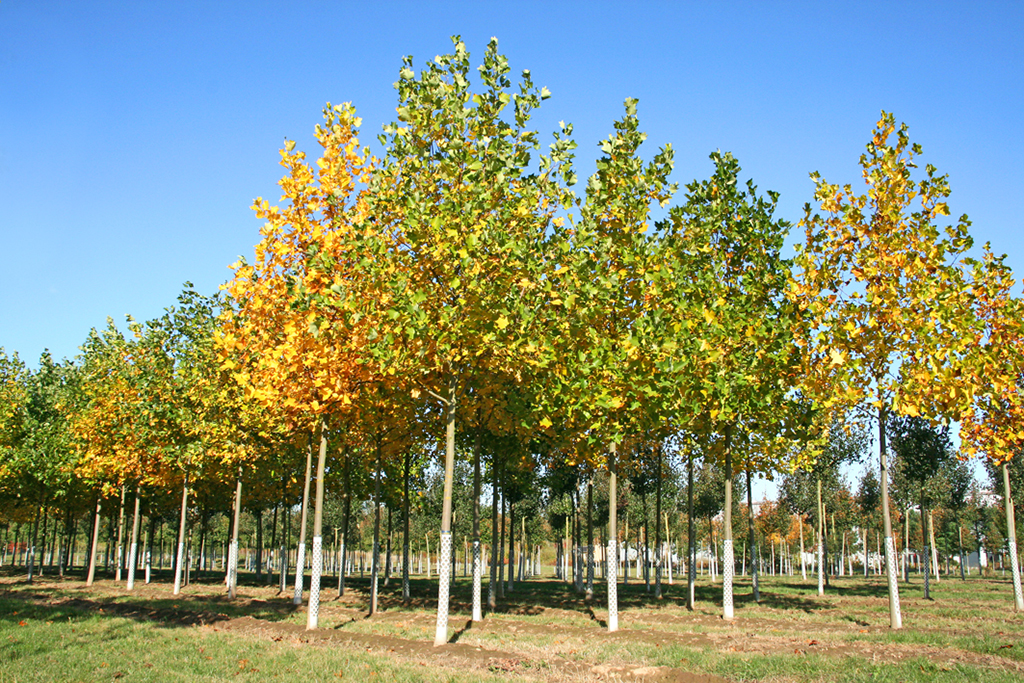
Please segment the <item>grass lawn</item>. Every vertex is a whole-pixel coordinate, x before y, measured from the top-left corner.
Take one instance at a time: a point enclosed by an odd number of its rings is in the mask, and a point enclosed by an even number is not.
[[[749,579],[738,578],[735,619],[728,624],[720,618],[721,586],[700,577],[695,612],[685,609],[685,581],[664,586],[665,598],[655,601],[637,581],[620,587],[620,632],[606,633],[603,587],[589,604],[567,584],[547,578],[519,583],[480,624],[469,621],[470,580],[458,576],[454,588],[449,645],[432,648],[436,583],[420,578],[412,580],[412,603],[402,605],[400,580],[381,587],[381,612],[367,619],[367,580],[348,577],[346,596],[338,598],[334,580],[326,579],[318,631],[305,631],[305,607],[294,607],[289,597],[244,575],[237,600],[228,600],[218,576],[192,583],[174,598],[165,574],[129,594],[122,585],[103,579],[90,589],[76,576],[61,581],[47,575],[28,585],[22,574],[0,574],[0,678],[1,682],[58,681],[362,681],[576,681],[599,680],[693,681],[1024,681],[1024,616],[1013,613],[1012,588],[1007,577],[944,578],[931,586],[934,600],[923,600],[920,577],[900,586],[905,628],[890,631],[885,583],[881,577],[835,578],[823,597],[817,595],[815,580],[784,577],[761,577],[762,602],[751,601]]]

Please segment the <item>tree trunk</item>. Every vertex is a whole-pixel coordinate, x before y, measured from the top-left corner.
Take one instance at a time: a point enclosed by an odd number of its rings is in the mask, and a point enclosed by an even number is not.
[[[749,467],[746,472],[747,476],[748,529],[749,537],[748,545],[750,549],[751,561],[751,572],[753,596],[755,602],[759,604],[760,598],[758,576],[758,557],[755,529],[755,523],[752,502],[752,474]]]
[[[275,571],[275,567],[274,563],[275,559],[280,562],[280,554],[278,551],[278,525],[281,508],[280,503],[274,502],[271,526],[271,539],[268,547],[270,555],[266,580],[266,585],[269,586],[273,581]]]
[[[289,562],[289,539],[291,512],[291,506],[287,505],[287,476],[282,473],[281,488],[281,495],[282,521],[281,541],[279,546],[280,560],[279,573],[280,571],[278,595],[284,593],[287,589],[287,574]],[[236,564],[237,562],[237,541],[236,543]]]
[[[509,501],[508,506],[509,513],[508,518],[508,564],[507,589],[510,594],[514,589],[515,559],[515,509],[514,502]]]
[[[183,478],[183,487],[179,526],[178,541],[174,577],[174,583],[173,594],[177,596],[180,592],[182,583],[182,563],[185,557],[186,525],[187,511],[188,491],[187,474]]]
[[[147,586],[152,581],[152,557],[153,541],[155,534],[155,529],[156,521],[152,514],[152,510],[150,510],[150,518],[144,543],[145,549],[145,582]]]
[[[237,575],[239,532],[240,511],[242,491],[242,469],[239,465],[236,481],[235,493],[233,505],[232,525],[231,538],[228,552],[227,565],[227,572],[228,595],[231,600],[237,596]]]
[[[920,495],[921,531],[923,552],[925,560],[923,564],[924,574],[924,599],[930,600],[930,566],[931,562],[926,525],[926,515],[924,489],[923,482],[920,488]]]
[[[613,441],[609,446],[608,466],[609,470],[609,510],[608,533],[607,591],[608,597],[608,632],[614,632],[618,630],[618,610],[616,574],[618,554],[617,539],[617,470],[616,455],[617,445]]]
[[[263,550],[263,522],[264,508],[258,507],[255,512],[256,533],[255,566],[256,582],[258,583],[262,580]]]
[[[825,530],[820,477],[816,479],[817,503],[817,513],[816,517],[817,535],[817,551],[818,595],[824,595],[824,584],[825,578],[824,559],[824,534]]]
[[[498,568],[498,555],[496,542],[498,538],[498,507],[499,503],[498,474],[498,462],[497,455],[494,455],[492,461],[492,490],[491,525],[492,547],[490,555],[488,598],[488,609],[493,612],[496,608]]]
[[[500,509],[500,517],[499,521],[500,525],[497,547],[498,561],[498,578],[497,589],[499,598],[505,598],[505,536],[507,517],[507,495],[503,486],[499,493]]]
[[[374,484],[374,516],[373,541],[371,559],[371,572],[370,595],[369,616],[373,616],[377,612],[378,600],[379,547],[381,515],[380,511],[382,454],[380,433],[376,439],[376,470]]]
[[[1024,611],[1024,598],[1022,594],[1020,570],[1016,539],[1014,506],[1012,498],[1008,466],[1005,461],[1002,466],[1004,489],[1004,503],[1007,527],[1007,536],[1010,555],[1015,607],[1016,612]]]
[[[655,598],[662,599],[661,580],[661,564],[662,542],[660,520],[661,522],[662,484],[662,469],[663,449],[660,443],[657,448],[657,464],[655,526],[656,533],[655,544]]]
[[[136,568],[137,562],[138,540],[140,521],[140,489],[139,484],[136,484],[131,536],[129,558],[127,584],[127,590],[133,590],[134,586]]]
[[[593,527],[593,477],[592,474],[588,477],[587,484],[587,504],[586,516],[588,541],[586,567],[586,581],[585,600],[590,601],[593,597],[594,561],[594,546],[593,542],[594,538]]]
[[[89,555],[86,585],[88,587],[93,585],[95,577],[97,554],[101,517],[101,498],[97,494],[96,504],[93,519],[93,528],[89,548]]]
[[[688,584],[687,603],[687,609],[693,611],[695,607],[696,546],[696,528],[694,516],[694,506],[693,485],[694,475],[693,454],[688,452],[687,495],[688,537],[687,542],[687,580]]]
[[[450,560],[452,544],[451,524],[452,512],[452,496],[455,448],[455,426],[457,402],[456,398],[457,388],[455,372],[450,372],[448,390],[444,480],[442,515],[440,537],[440,568],[437,617],[436,622],[434,646],[444,645],[448,639],[448,627],[450,584]]]
[[[349,554],[349,547],[348,538],[350,526],[351,506],[351,493],[350,470],[351,454],[347,447],[344,452],[343,483],[344,488],[343,495],[342,531],[341,536],[340,561],[341,565],[338,578],[338,590],[339,596],[344,595],[345,587],[345,576],[347,569],[347,558]],[[406,509],[406,523],[408,533],[408,510]],[[406,490],[406,508],[408,508],[408,490]],[[408,480],[406,480],[406,489],[408,486]]]
[[[477,622],[482,621],[482,575],[480,533],[480,512],[481,478],[480,460],[482,427],[480,423],[480,410],[478,409],[477,417],[478,421],[474,445],[473,465],[474,471],[474,481],[472,534],[473,542],[472,553],[473,573],[472,596],[472,621]]]
[[[959,561],[961,578],[964,583],[966,580],[965,571],[966,557],[965,559],[962,538],[962,527],[958,518],[957,520],[958,532]]]
[[[408,604],[410,600],[410,583],[409,579],[410,563],[410,489],[411,451],[407,449],[405,453],[403,473],[403,540],[402,563],[402,579],[403,603]],[[477,496],[477,514],[478,511],[479,492]],[[479,481],[477,481],[477,490],[479,491]],[[479,469],[476,473],[479,477]]]
[[[879,452],[881,501],[883,517],[883,531],[885,539],[885,550],[887,570],[891,628],[898,629],[902,627],[902,619],[900,609],[898,587],[896,576],[895,553],[890,515],[888,485],[888,469],[886,459],[886,411],[884,407],[879,407],[878,413],[879,427]]]
[[[305,470],[299,541],[297,550],[295,586],[293,604],[302,605],[302,600],[305,564],[305,543],[308,517],[309,501],[309,494],[312,471],[312,434],[307,440],[307,453]]]
[[[124,563],[124,554],[123,550],[124,542],[125,508],[126,487],[123,483],[120,488],[120,501],[118,517],[117,535],[115,581],[120,582],[122,577],[122,567]]]
[[[388,586],[390,581],[391,567],[393,524],[393,512],[390,504],[387,508],[387,532],[385,556],[384,577],[384,587]]]
[[[317,462],[316,481],[316,496],[314,513],[313,536],[312,563],[309,603],[307,613],[307,630],[316,629],[318,623],[319,601],[321,578],[323,564],[322,545],[322,531],[324,488],[324,479],[327,443],[327,435],[326,422],[321,419],[320,430],[320,442]]]
[[[731,446],[732,426],[725,428],[725,483],[723,535],[723,618],[728,621],[734,619],[733,588],[734,559],[732,537],[732,485],[733,467]]]

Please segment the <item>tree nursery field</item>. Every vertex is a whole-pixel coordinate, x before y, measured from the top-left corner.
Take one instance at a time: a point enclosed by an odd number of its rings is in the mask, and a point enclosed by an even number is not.
[[[600,592],[589,602],[561,580],[537,577],[516,584],[497,610],[476,623],[470,619],[470,581],[456,577],[452,592],[452,639],[444,646],[432,647],[437,582],[413,578],[409,603],[404,605],[399,581],[381,589],[379,612],[368,618],[368,580],[349,578],[344,598],[327,597],[321,602],[319,629],[307,632],[305,607],[295,607],[290,595],[243,579],[235,600],[227,599],[222,580],[190,584],[177,596],[169,595],[169,573],[129,593],[112,581],[100,580],[88,589],[80,579],[37,579],[31,584],[8,574],[0,580],[0,681],[304,681],[587,681],[596,680],[681,681],[1019,681],[1024,674],[1024,619],[1006,605],[1009,579],[996,573],[993,577],[944,578],[932,587],[932,601],[921,598],[921,579],[915,576],[903,590],[907,616],[902,630],[890,630],[884,578],[834,578],[825,596],[818,596],[812,581],[780,576],[761,579],[761,603],[752,601],[749,580],[737,579],[736,614],[732,622],[721,619],[721,588],[704,579],[697,582],[695,610],[686,610],[686,581],[665,585],[659,601],[639,581],[619,587],[620,631],[608,634]]]

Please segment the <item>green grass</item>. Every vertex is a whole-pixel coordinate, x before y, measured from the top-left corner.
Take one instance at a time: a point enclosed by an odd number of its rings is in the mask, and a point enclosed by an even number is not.
[[[402,606],[400,581],[380,590],[381,613],[366,619],[368,580],[350,577],[344,599],[324,588],[319,631],[340,639],[322,644],[302,637],[306,609],[291,606],[291,590],[279,597],[274,588],[251,583],[240,587],[238,600],[227,600],[218,577],[186,587],[180,596],[171,596],[167,582],[144,586],[132,594],[106,580],[87,590],[79,580],[53,581],[49,576],[31,586],[10,575],[0,577],[0,681],[289,681],[390,680],[403,681],[590,680],[594,666],[632,667],[653,666],[741,681],[1017,681],[1024,678],[1024,616],[1012,612],[1012,589],[1007,578],[944,579],[933,587],[934,601],[922,600],[920,581],[900,585],[905,628],[889,630],[886,586],[880,578],[845,577],[835,580],[824,596],[817,596],[816,582],[782,577],[762,577],[762,603],[750,599],[749,579],[736,584],[736,620],[721,621],[721,584],[699,581],[697,611],[685,610],[685,580],[662,586],[666,597],[657,601],[638,583],[620,587],[620,633],[606,634],[603,584],[589,605],[566,584],[552,580],[532,580],[518,585],[481,624],[469,623],[470,581],[461,577],[455,582],[450,632],[457,646],[442,657],[431,646],[437,583],[419,578],[412,581],[413,603]],[[247,615],[262,621],[259,633],[225,627],[231,619]],[[389,644],[404,643],[397,653]]]

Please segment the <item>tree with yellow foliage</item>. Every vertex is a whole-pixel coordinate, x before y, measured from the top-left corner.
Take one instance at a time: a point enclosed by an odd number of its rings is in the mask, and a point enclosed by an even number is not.
[[[851,185],[829,185],[816,172],[812,176],[821,213],[814,213],[808,203],[801,223],[806,229],[806,243],[797,255],[800,271],[792,287],[792,295],[807,317],[808,372],[817,377],[815,397],[825,404],[869,406],[877,418],[882,506],[892,629],[902,626],[889,506],[886,423],[891,412],[939,418],[959,398],[960,383],[943,381],[953,375],[960,345],[941,342],[966,338],[957,332],[965,322],[955,293],[961,290],[962,260],[971,243],[966,216],[944,227],[939,224],[950,213],[946,200],[950,192],[948,180],[928,164],[922,178],[914,178],[921,146],[910,143],[905,123],[897,127],[893,115],[883,111],[860,162],[867,193],[856,195]]]

